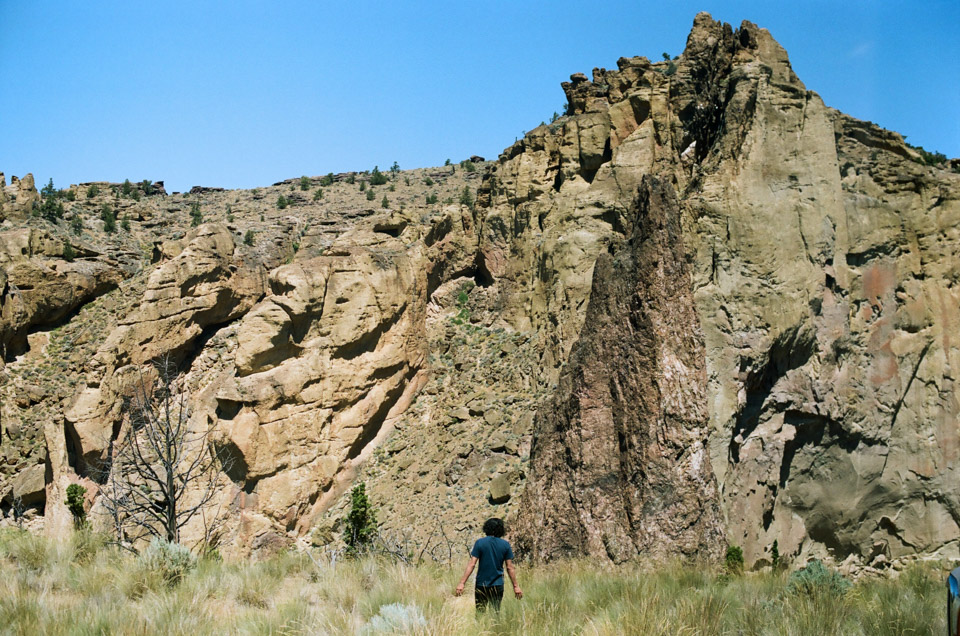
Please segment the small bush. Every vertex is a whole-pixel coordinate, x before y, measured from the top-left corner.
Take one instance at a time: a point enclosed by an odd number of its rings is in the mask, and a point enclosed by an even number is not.
[[[154,538],[148,547],[139,557],[141,567],[150,572],[156,573],[167,585],[172,586],[180,582],[196,564],[196,559],[188,549],[182,545],[168,542],[158,538]]]
[[[391,183],[388,187],[388,191],[391,192],[395,192],[395,184]]]
[[[311,186],[311,180],[306,176],[302,176],[299,183],[301,191],[308,191]]]
[[[359,187],[359,191],[361,192],[365,191],[367,186],[366,181],[361,181]]]
[[[321,180],[320,185],[326,187],[333,185],[334,181],[334,176],[332,171],[325,176]]]
[[[355,177],[354,173],[350,173],[345,179],[346,183],[350,184],[354,184],[356,180]]]
[[[87,199],[91,199],[95,197],[100,193],[100,187],[96,184],[92,184],[87,187],[86,194]]]
[[[191,226],[195,227],[199,225],[203,222],[203,217],[201,207],[199,201],[194,201],[191,205],[190,214],[191,222]]]
[[[255,233],[251,230],[247,230],[244,236],[243,241],[245,245],[250,246],[254,246]]]
[[[389,208],[390,203],[386,195],[385,194],[383,198],[381,201],[381,207],[384,208]]]
[[[125,216],[122,220],[121,223],[121,227],[125,232],[129,232],[131,228],[129,217]]]
[[[427,176],[423,179],[424,186],[425,185],[429,187],[434,186],[434,182],[431,177]]]
[[[313,201],[318,201],[322,199],[323,193],[323,189],[318,187],[313,196]]]
[[[86,488],[80,484],[74,483],[68,486],[66,490],[66,505],[73,517],[76,526],[81,527],[86,522],[85,500]]]
[[[233,213],[232,206],[228,204],[226,210],[226,217],[227,221],[231,223],[233,222],[235,218]]]
[[[368,201],[372,201],[375,199],[375,195],[372,189],[371,190],[367,190],[366,196],[366,200]]]
[[[670,61],[665,71],[664,70],[664,75],[669,77],[675,74],[677,70],[676,64],[672,61]]]
[[[791,593],[810,594],[819,592],[837,595],[844,595],[851,587],[851,583],[837,572],[826,567],[820,560],[814,559],[803,568],[792,573],[788,580],[787,588]]]
[[[772,567],[777,571],[781,566],[781,559],[777,540],[774,540],[772,545],[771,556]]]
[[[151,196],[153,193],[153,186],[152,181],[148,180],[149,179],[145,179],[140,183],[140,187],[141,187],[145,196]]]
[[[742,548],[738,546],[728,546],[725,556],[725,570],[731,575],[738,575],[742,574],[744,567],[744,562]]]
[[[438,197],[435,193],[431,193],[431,194],[426,195],[425,200],[428,205],[431,204],[436,204],[438,201]]]
[[[288,202],[286,198],[281,194],[278,198],[276,204],[277,208],[282,210],[288,206]]]
[[[76,252],[70,242],[65,242],[63,249],[62,255],[64,259],[68,262],[73,262],[76,256]],[[69,497],[69,491],[68,494]]]
[[[73,217],[70,222],[70,226],[72,230],[76,235],[81,235],[83,228],[83,223],[82,219],[79,214],[75,213]]]
[[[63,196],[69,201],[72,202],[76,200],[76,194],[75,190],[71,189],[65,192]]]
[[[476,166],[472,161],[468,159],[460,162],[460,165],[466,172],[471,173],[476,171]]]
[[[400,172],[400,168],[398,162],[394,161],[391,167],[390,166],[390,171],[393,176],[395,176]]]
[[[464,186],[459,199],[460,204],[465,206],[469,208],[473,207],[474,200],[471,192],[468,186]]]
[[[124,196],[130,196],[132,189],[132,185],[129,179],[125,179],[121,187],[121,191]]]
[[[356,555],[364,551],[372,541],[377,529],[377,523],[375,511],[372,507],[366,494],[364,483],[359,483],[351,492],[351,509],[346,519],[343,536],[348,548],[348,553]]]
[[[104,231],[108,233],[113,233],[116,229],[116,216],[111,206],[105,203],[101,208],[100,217],[104,224]]]
[[[371,173],[369,181],[371,186],[381,185],[386,184],[388,180],[387,176],[380,172],[376,165]]]
[[[421,610],[415,605],[405,605],[400,602],[380,606],[377,614],[370,619],[360,632],[364,636],[376,634],[408,634],[421,631],[427,626],[427,622]]]

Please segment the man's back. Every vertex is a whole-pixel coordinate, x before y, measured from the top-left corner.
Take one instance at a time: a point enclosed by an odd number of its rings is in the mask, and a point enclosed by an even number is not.
[[[476,586],[500,586],[504,585],[503,576],[503,564],[505,560],[512,560],[514,556],[509,542],[501,538],[493,536],[487,536],[476,541],[470,555],[478,559]]]

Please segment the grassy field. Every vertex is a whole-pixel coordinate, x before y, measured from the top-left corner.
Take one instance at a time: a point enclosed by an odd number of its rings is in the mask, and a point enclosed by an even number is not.
[[[501,614],[475,615],[471,594],[456,599],[451,593],[461,572],[458,567],[412,566],[369,559],[342,560],[332,566],[293,551],[259,563],[226,563],[214,558],[200,559],[177,580],[180,570],[120,551],[88,533],[77,533],[72,540],[56,543],[18,531],[0,530],[0,632],[7,634],[513,634],[870,634],[945,634],[943,572],[937,568],[916,566],[894,579],[862,580],[844,594],[819,589],[803,592],[789,591],[787,574],[756,574],[730,578],[684,565],[647,572],[637,566],[608,570],[586,563],[566,563],[532,569],[518,568],[525,599],[516,601],[508,590]]]

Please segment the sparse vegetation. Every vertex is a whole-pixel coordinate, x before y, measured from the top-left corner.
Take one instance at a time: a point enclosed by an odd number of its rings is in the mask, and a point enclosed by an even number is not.
[[[334,181],[334,176],[332,172],[330,172],[321,179],[320,185],[324,187],[328,187],[333,185]]]
[[[288,201],[282,194],[279,195],[276,203],[276,207],[281,210],[285,209],[288,205]]]
[[[131,183],[129,179],[125,179],[121,187],[121,192],[123,196],[130,196],[133,188]]]
[[[92,184],[87,187],[86,194],[87,199],[91,199],[95,197],[99,194],[100,190],[99,186],[96,184]]]
[[[372,189],[371,190],[367,190],[366,195],[366,200],[368,201],[372,201],[375,199],[375,195]]]
[[[471,173],[476,171],[476,165],[471,160],[467,159],[460,162],[460,165],[466,172]]]
[[[129,232],[131,228],[130,221],[128,216],[124,216],[122,220],[121,221],[121,227],[125,232]]]
[[[73,262],[76,257],[76,252],[71,243],[68,241],[64,243],[62,254],[63,259],[68,262]]]
[[[250,246],[254,246],[255,233],[251,230],[248,229],[245,234],[243,241],[245,245]]]
[[[434,183],[433,179],[429,176],[425,176],[422,183],[428,187],[433,187]]]
[[[624,634],[869,634],[877,636],[946,633],[941,570],[915,565],[895,579],[863,579],[844,595],[788,593],[785,574],[761,573],[729,579],[708,568],[677,565],[653,570],[628,564],[614,569],[577,561],[518,569],[526,598],[519,602],[507,593],[500,613],[476,614],[471,595],[451,596],[462,566],[411,565],[368,558],[332,560],[316,553],[284,552],[255,563],[222,561],[213,556],[196,559],[176,546],[151,548],[139,557],[125,553],[91,532],[77,532],[68,541],[56,542],[15,529],[0,529],[0,620],[3,631],[15,634],[129,633],[134,634],[370,634],[377,625],[398,626],[390,617],[410,616],[417,626],[392,633],[437,634],[585,634],[605,636]]]
[[[438,197],[436,193],[431,193],[427,195],[426,194],[425,200],[426,204],[430,205],[435,204],[438,202]]]
[[[308,191],[311,186],[311,180],[306,176],[302,176],[300,179],[300,189],[303,191]]]
[[[398,162],[394,161],[390,168],[391,175],[395,178],[399,173],[400,172],[400,168]]]
[[[323,195],[323,189],[318,187],[314,194],[312,198],[314,202],[319,201],[322,199]]]
[[[77,235],[81,234],[83,230],[83,223],[82,219],[80,215],[75,213],[70,222],[71,230]]]
[[[389,204],[388,196],[384,195],[381,201],[381,207],[384,208],[389,208],[390,202]]]

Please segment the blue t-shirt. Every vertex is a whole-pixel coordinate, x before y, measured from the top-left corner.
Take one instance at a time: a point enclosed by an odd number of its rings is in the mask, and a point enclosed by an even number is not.
[[[503,574],[503,564],[505,560],[512,560],[514,556],[509,542],[501,538],[491,536],[487,536],[476,541],[470,553],[472,557],[478,558],[476,585],[481,587],[494,586],[500,586],[504,585]]]

